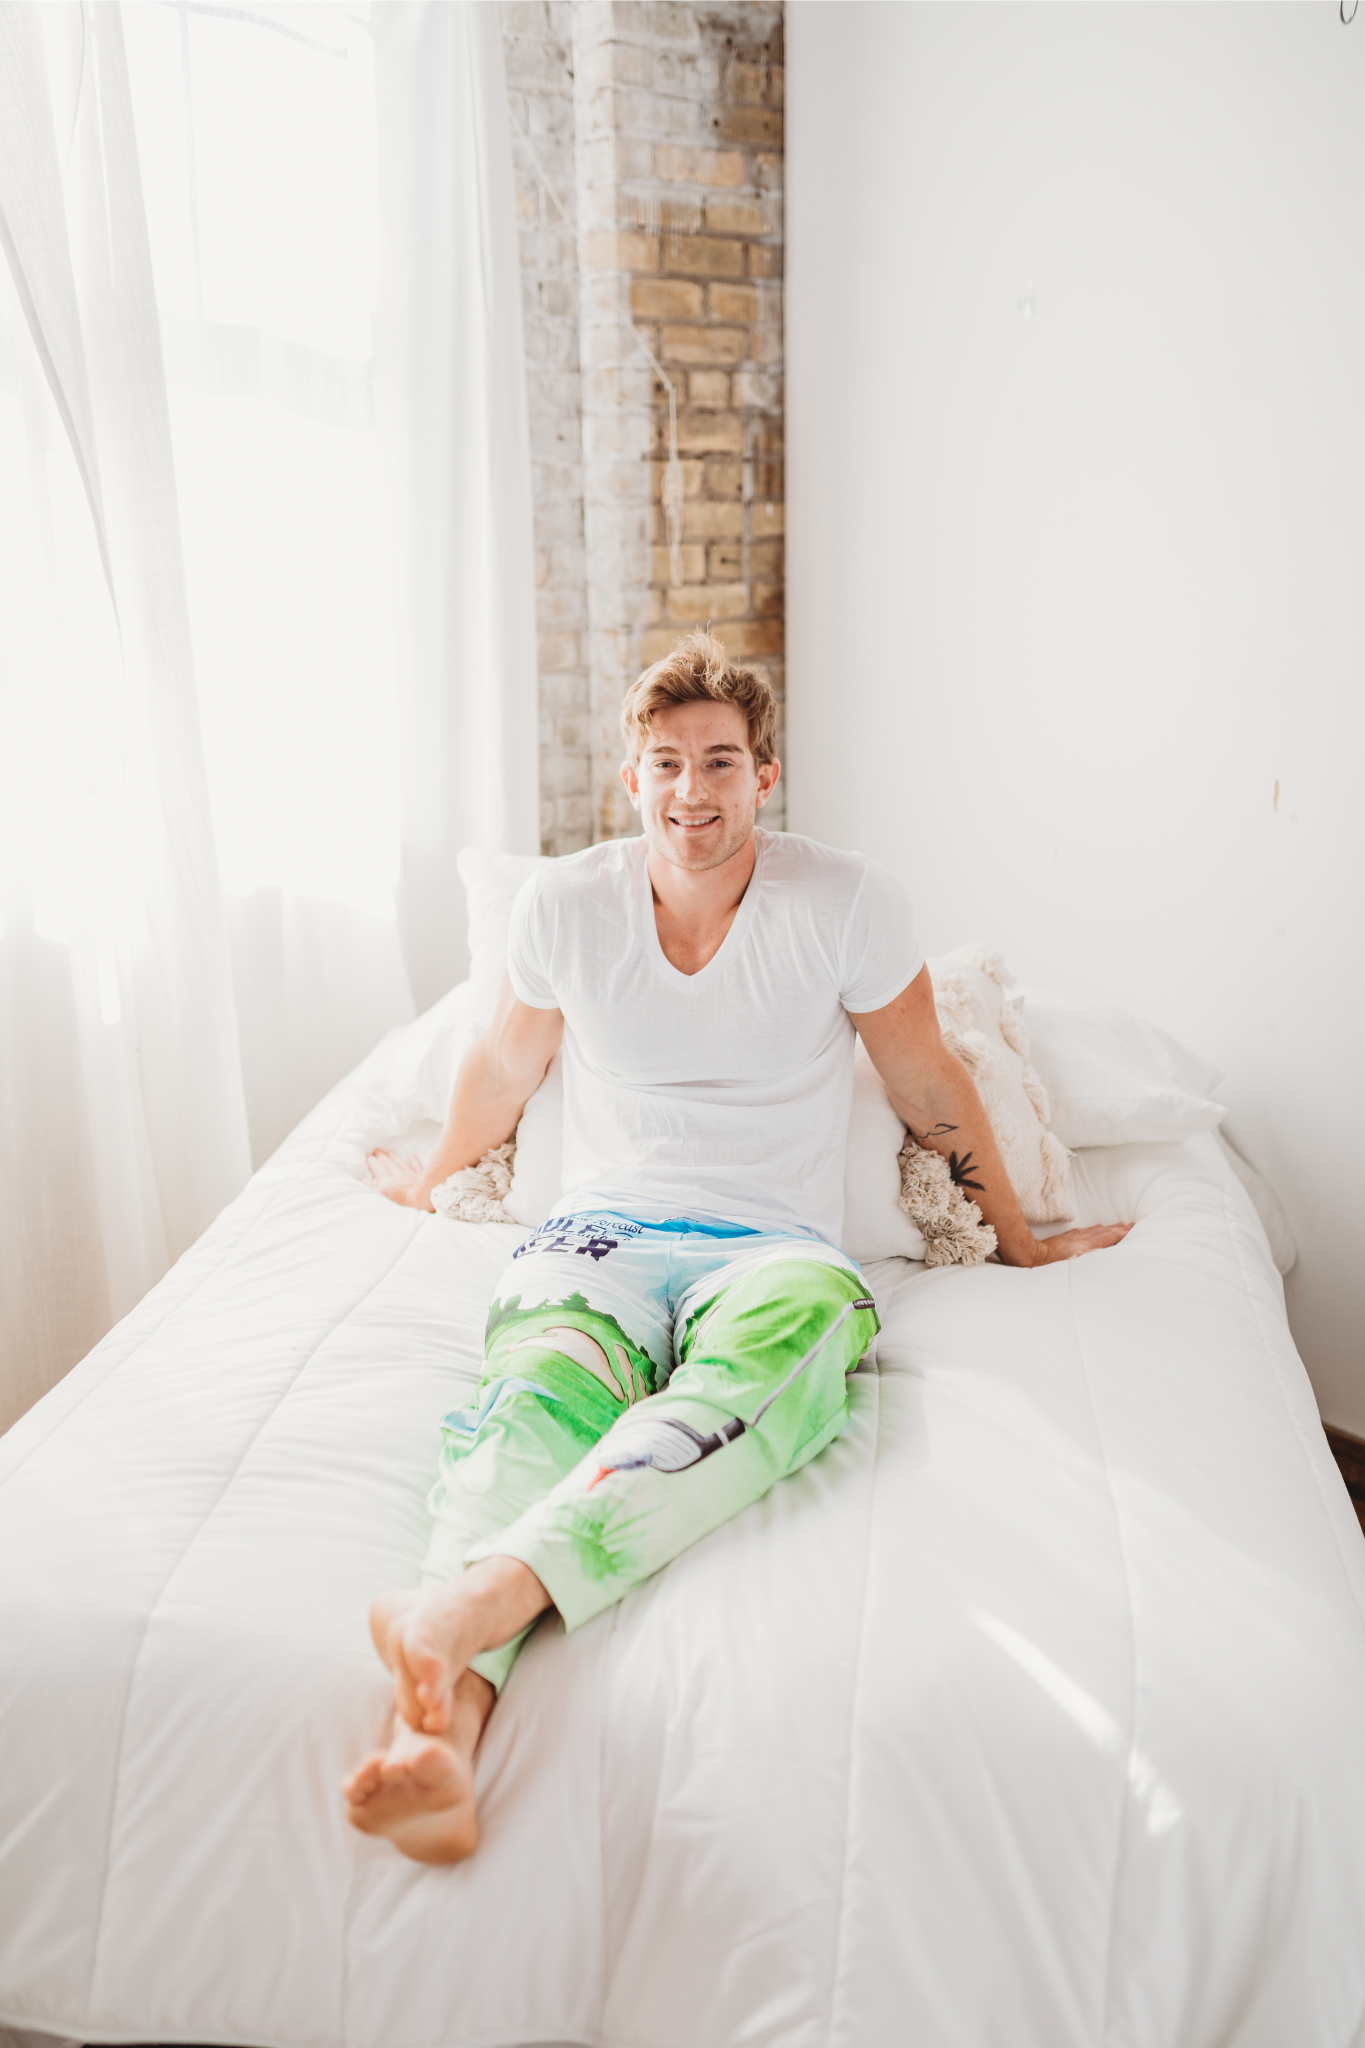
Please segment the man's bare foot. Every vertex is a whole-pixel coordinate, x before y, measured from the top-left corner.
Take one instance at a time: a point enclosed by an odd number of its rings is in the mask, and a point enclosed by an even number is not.
[[[469,1568],[458,1581],[417,1591],[385,1594],[375,1599],[370,1612],[371,1633],[381,1658],[394,1676],[397,1709],[409,1726],[430,1735],[447,1731],[454,1687],[473,1656],[508,1642],[551,1604],[544,1586],[529,1568],[512,1557],[492,1557]]]
[[[495,1697],[492,1686],[476,1674],[465,1671],[454,1690],[449,1732],[438,1737],[417,1732],[398,1715],[389,1748],[366,1759],[343,1784],[349,1823],[362,1832],[387,1838],[406,1856],[428,1864],[449,1864],[465,1859],[477,1846],[478,1830],[474,1796],[473,1754]]]
[[[497,1556],[477,1563],[453,1584],[381,1596],[371,1605],[371,1630],[379,1654],[395,1678],[395,1729],[388,1748],[367,1758],[343,1784],[348,1820],[361,1831],[387,1837],[406,1855],[427,1863],[455,1863],[471,1854],[478,1840],[472,1759],[496,1696],[488,1681],[468,1669],[469,1658],[510,1641],[552,1603],[541,1581],[520,1560]]]

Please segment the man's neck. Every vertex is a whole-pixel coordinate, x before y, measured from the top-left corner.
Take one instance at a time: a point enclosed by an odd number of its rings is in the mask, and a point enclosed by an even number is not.
[[[676,866],[651,847],[647,861],[659,938],[666,957],[683,973],[696,973],[718,951],[730,928],[753,873],[758,853],[754,833],[728,860],[714,868],[691,870]]]

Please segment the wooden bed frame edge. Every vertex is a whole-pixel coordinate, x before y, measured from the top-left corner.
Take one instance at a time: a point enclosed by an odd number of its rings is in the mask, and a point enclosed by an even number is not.
[[[1365,1532],[1365,1440],[1343,1431],[1324,1424],[1327,1441],[1345,1482],[1363,1530]]]

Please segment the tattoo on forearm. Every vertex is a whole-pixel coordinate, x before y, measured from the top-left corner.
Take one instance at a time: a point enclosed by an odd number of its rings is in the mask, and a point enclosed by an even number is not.
[[[979,1192],[984,1190],[984,1183],[969,1177],[970,1173],[980,1171],[974,1164],[973,1156],[970,1151],[964,1153],[960,1160],[956,1151],[951,1151],[948,1163],[950,1176],[954,1183],[960,1187]]]
[[[984,1192],[984,1183],[972,1176],[983,1170],[974,1161],[972,1151],[966,1151],[960,1156],[954,1149],[948,1156],[948,1166],[951,1179],[959,1187],[977,1192]],[[928,1147],[936,1140],[952,1134],[959,1128],[955,1124],[940,1122],[921,1136],[911,1130],[911,1135],[919,1146]]]

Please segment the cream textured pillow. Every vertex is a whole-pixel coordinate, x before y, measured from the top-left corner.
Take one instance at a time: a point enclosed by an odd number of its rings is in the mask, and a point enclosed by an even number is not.
[[[1068,1150],[1047,1127],[1049,1111],[1046,1090],[1028,1061],[1029,1043],[1023,1020],[1023,1000],[997,951],[976,943],[928,961],[939,1020],[945,1042],[967,1067],[989,1118],[1011,1185],[1030,1224],[1070,1221],[1075,1213]]]
[[[952,1178],[949,1161],[936,1151],[920,1147],[907,1130],[898,1159],[901,1186],[899,1204],[925,1240],[924,1261],[930,1267],[952,1264],[980,1265],[998,1249],[995,1230],[983,1221],[980,1209]]]

